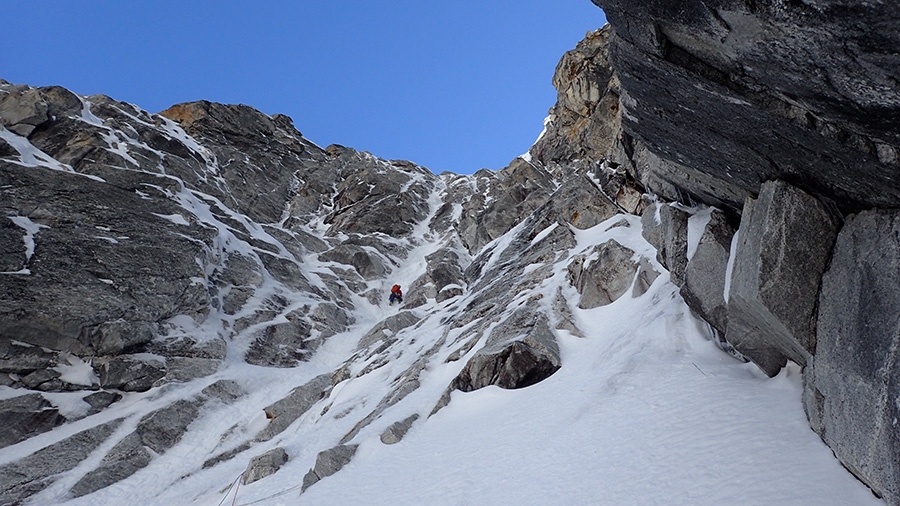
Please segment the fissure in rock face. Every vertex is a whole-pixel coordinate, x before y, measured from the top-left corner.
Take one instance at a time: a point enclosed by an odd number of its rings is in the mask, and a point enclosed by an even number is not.
[[[687,2],[595,0],[611,21],[563,57],[552,79],[559,95],[536,145],[501,171],[437,175],[409,161],[388,161],[335,144],[323,149],[305,139],[285,115],[268,116],[248,107],[195,101],[154,114],[104,96],[81,97],[59,87],[37,88],[0,81],[0,382],[14,392],[0,403],[0,416],[14,426],[0,444],[11,449],[42,434],[38,451],[0,466],[0,498],[10,504],[25,500],[59,501],[95,493],[148,467],[169,465],[173,451],[201,425],[216,432],[207,448],[179,463],[187,478],[242,457],[243,483],[266,479],[296,458],[276,443],[296,423],[333,427],[333,442],[310,450],[303,491],[345,467],[366,437],[392,444],[450,402],[456,390],[529,387],[564,369],[558,336],[584,334],[575,312],[649,294],[661,276],[706,323],[723,349],[774,376],[789,360],[804,366],[804,404],[810,423],[846,467],[891,504],[900,504],[898,334],[895,312],[900,176],[899,76],[900,8],[875,2]],[[439,366],[451,372],[425,412],[403,412],[406,399],[422,395],[428,372]],[[342,407],[335,392],[366,381],[370,389],[359,406]],[[396,278],[405,278],[406,303],[398,310],[383,298]],[[641,230],[651,248],[614,239],[616,228]],[[264,395],[242,380],[249,368],[270,387]],[[597,244],[584,244],[582,233],[602,228],[606,235]],[[147,401],[122,410],[123,395]]]

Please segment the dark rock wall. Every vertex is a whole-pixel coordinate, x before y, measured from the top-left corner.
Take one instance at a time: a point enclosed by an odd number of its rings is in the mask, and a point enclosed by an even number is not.
[[[555,110],[571,111],[569,83],[579,83],[576,89],[616,89],[619,107],[606,121],[621,126],[606,155],[662,199],[690,205],[701,203],[719,207],[725,214],[710,222],[693,259],[689,258],[684,279],[679,268],[669,273],[691,307],[727,338],[722,347],[739,357],[751,360],[772,376],[790,359],[804,366],[805,384],[804,402],[811,425],[847,467],[891,504],[900,504],[897,446],[898,365],[895,312],[885,307],[897,298],[895,209],[900,206],[900,10],[891,2],[703,0],[593,0],[607,14],[609,49],[593,52],[607,59],[613,74],[584,70],[581,76],[559,75],[553,79],[561,94]],[[665,258],[666,246],[686,239],[679,227],[661,227],[654,243]],[[593,125],[592,110],[583,109],[565,124]],[[556,153],[543,144],[569,131],[546,133],[533,153]],[[596,135],[578,133],[580,141],[609,135],[608,129],[594,126]],[[740,221],[739,233],[730,246],[728,229]],[[565,56],[559,67],[574,68],[574,55]]]
[[[660,0],[594,0],[605,12],[613,28],[609,57],[621,83],[624,130],[664,160],[681,165],[677,172],[663,164],[650,168],[694,199],[739,210],[746,196],[756,194],[762,181],[781,178],[814,195],[825,196],[846,212],[872,207],[896,207],[900,202],[900,124],[896,120],[900,111],[900,54],[896,51],[900,44],[900,9],[888,2],[820,1],[799,2],[726,0],[671,2]]]

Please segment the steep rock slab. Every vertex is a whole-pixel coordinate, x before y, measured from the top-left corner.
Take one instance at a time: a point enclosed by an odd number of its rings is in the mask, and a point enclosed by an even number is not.
[[[180,313],[203,319],[210,308],[205,286],[199,282],[205,275],[202,265],[207,259],[213,233],[199,225],[185,221],[177,204],[163,198],[143,197],[134,191],[144,182],[152,187],[167,184],[164,179],[150,174],[136,173],[138,187],[126,189],[75,174],[38,167],[21,167],[0,161],[0,198],[11,211],[34,225],[36,232],[30,236],[33,252],[24,267],[30,274],[0,276],[0,337],[82,355],[115,354],[151,341],[158,331],[159,324]]]
[[[10,87],[9,93],[0,94],[0,124],[19,135],[26,136],[32,133],[37,126],[48,120],[48,105],[36,89],[28,88],[20,90]]]
[[[766,182],[761,188],[758,200],[748,199],[743,213],[731,280],[726,339],[737,350],[755,363],[769,375],[774,376],[790,359],[804,366],[816,348],[815,315],[821,277],[827,265],[839,226],[818,200],[784,182]]]
[[[328,262],[335,262],[351,266],[355,269],[358,274],[367,280],[371,280],[381,278],[387,272],[387,268],[384,264],[380,255],[361,246],[352,244],[341,244],[319,255],[320,260]]]
[[[701,237],[696,250],[687,265],[684,276],[684,282],[680,292],[687,305],[698,314],[723,336],[726,332],[728,319],[727,304],[724,297],[727,269],[732,239],[735,232],[721,211],[713,210]]]
[[[219,171],[223,179],[229,183],[223,198],[237,211],[248,216],[257,223],[276,223],[281,219],[288,202],[295,196],[298,185],[297,175],[306,176],[310,171],[322,166],[326,157],[322,150],[304,139],[294,127],[291,119],[283,115],[270,116],[245,105],[227,105],[200,101],[175,105],[159,114],[176,122],[189,134],[196,139],[220,161]]]
[[[128,477],[150,464],[154,457],[164,453],[180,441],[190,423],[198,416],[200,401],[179,400],[168,406],[144,416],[135,430],[120,441],[104,456],[100,464],[84,476],[72,487],[71,492],[76,497],[86,495],[111,485]]]
[[[405,161],[383,161],[369,154],[345,149],[338,152],[342,163],[351,163],[354,170],[337,185],[337,193],[333,200],[334,210],[324,221],[330,225],[329,234],[336,235],[341,232],[349,234],[367,234],[380,233],[393,237],[409,236],[417,222],[426,218],[429,210],[428,197],[438,178],[426,169]]]
[[[86,430],[42,449],[16,462],[0,466],[0,504],[18,504],[26,498],[41,491],[52,483],[54,475],[73,469],[114,432],[122,420],[118,419]]]
[[[385,429],[380,436],[380,440],[383,444],[390,445],[395,444],[402,440],[402,439],[411,427],[414,422],[419,418],[419,414],[414,414],[402,420],[395,422]]]
[[[900,426],[897,421],[900,417],[900,314],[897,310],[900,300],[900,212],[870,211],[849,218],[838,237],[831,265],[822,282],[818,322],[818,338],[812,378],[806,382],[806,408],[813,428],[819,433],[845,466],[893,505],[900,504]]]
[[[862,3],[852,0],[797,2],[762,2],[747,0],[693,0],[682,2],[661,2],[657,0],[593,0],[603,9],[614,30],[609,56],[621,85],[622,123],[625,132],[667,163],[653,165],[661,180],[672,182],[665,197],[671,200],[693,199],[738,211],[745,196],[753,195],[762,181],[781,178],[797,182],[805,191],[829,196],[845,210],[873,207],[897,207],[900,203],[900,127],[894,119],[900,114],[899,55],[895,49],[900,46],[900,6],[883,2]]]
[[[425,257],[426,267],[426,272],[414,281],[408,289],[404,289],[408,295],[405,299],[405,306],[411,308],[417,307],[426,303],[429,298],[440,302],[462,294],[465,284],[460,255],[455,248],[445,247]]]
[[[0,435],[0,448],[12,445],[38,434],[49,431],[66,422],[66,418],[40,394],[32,393],[0,401],[0,424],[4,429]]]
[[[283,431],[296,420],[310,409],[312,405],[329,394],[332,386],[332,374],[323,374],[314,378],[308,382],[292,390],[290,394],[269,406],[264,411],[270,423],[255,437],[256,441],[267,441]]]
[[[473,254],[480,252],[484,246],[504,234],[550,200],[550,196],[556,189],[552,176],[543,165],[529,162],[521,158],[516,158],[509,166],[495,173],[487,171],[480,171],[475,174],[477,190],[470,198],[462,203],[462,212],[457,231],[465,247]]]

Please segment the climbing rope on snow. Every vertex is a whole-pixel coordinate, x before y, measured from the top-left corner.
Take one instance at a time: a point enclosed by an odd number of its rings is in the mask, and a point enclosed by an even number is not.
[[[242,472],[231,484],[225,492],[225,494],[222,499],[217,506],[222,506],[229,495],[230,495],[231,491],[235,486],[239,487],[239,482],[244,477]],[[235,501],[237,494],[237,490],[235,490]],[[234,500],[232,504],[234,506]]]
[[[236,485],[233,499],[232,504],[232,506],[235,506],[237,498],[238,490],[239,492],[240,485],[243,480],[243,474],[242,472],[237,481],[237,485]]]
[[[248,506],[265,502],[273,498],[281,496],[301,488],[302,484],[294,486],[268,496],[248,502],[237,504],[236,502],[239,488],[245,473],[241,473],[231,484],[225,492],[225,494],[217,506],[222,506],[231,494],[232,490],[234,491],[232,506]]]
[[[302,485],[297,485],[273,494],[250,502],[241,503],[235,506],[248,506],[263,503],[273,498],[281,496],[286,494],[295,490],[301,489]]]

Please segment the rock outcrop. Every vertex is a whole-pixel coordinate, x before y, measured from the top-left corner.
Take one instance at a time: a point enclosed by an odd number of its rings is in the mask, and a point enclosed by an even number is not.
[[[900,319],[895,309],[900,285],[900,215],[895,211],[867,211],[850,217],[839,234],[830,266],[822,281],[817,330],[818,339],[813,363],[807,366],[805,406],[813,427],[833,449],[841,462],[893,504],[900,502],[900,464],[897,459],[900,449],[900,404]]]
[[[804,405],[811,424],[846,467],[891,504],[900,504],[897,331],[892,303],[897,297],[900,144],[898,66],[900,9],[882,3],[709,1],[599,0],[611,21],[563,57],[552,80],[559,96],[534,147],[501,171],[435,175],[411,162],[385,160],[341,146],[318,147],[301,136],[287,116],[209,102],[182,103],[156,115],[103,96],[81,97],[59,87],[33,88],[0,81],[0,384],[22,391],[2,401],[0,415],[15,427],[0,444],[10,456],[37,435],[36,451],[0,466],[0,501],[86,496],[167,463],[177,452],[187,480],[240,456],[246,485],[277,470],[288,458],[282,447],[262,455],[254,446],[319,423],[338,427],[297,458],[318,457],[302,483],[303,490],[346,466],[366,437],[394,445],[425,412],[410,413],[406,403],[438,365],[447,368],[433,414],[456,396],[484,387],[528,388],[564,367],[558,335],[582,336],[575,313],[648,293],[666,271],[689,307],[715,329],[723,348],[774,376],[789,359],[804,366]],[[203,452],[184,450],[198,419],[227,419],[197,441]],[[407,288],[407,305],[398,311],[386,305],[386,290],[395,282]],[[617,227],[640,227],[646,240],[626,244],[608,238]],[[305,362],[321,349],[350,351],[346,360]],[[272,389],[261,396],[238,375],[250,369]],[[342,404],[341,392],[369,388],[357,405]],[[602,225],[605,240],[585,245],[583,231]],[[551,280],[562,288],[544,291]]]
[[[761,187],[758,199],[749,199],[745,204],[730,282],[726,339],[741,353],[752,360],[771,376],[776,375],[789,359],[803,366],[816,351],[815,321],[821,277],[825,270],[837,232],[837,223],[816,199],[782,182],[767,182]]]
[[[553,79],[560,93],[559,108],[578,112],[566,124],[590,125],[597,133],[579,133],[579,139],[609,138],[609,125],[620,125],[608,150],[592,155],[616,164],[662,200],[695,209],[698,203],[716,207],[699,237],[691,237],[693,216],[644,215],[645,232],[689,305],[727,340],[722,347],[774,376],[789,359],[806,367],[804,403],[812,426],[855,474],[891,504],[900,504],[896,455],[895,389],[899,367],[893,359],[894,333],[881,304],[894,299],[898,289],[890,281],[895,249],[890,217],[900,205],[900,126],[893,119],[900,111],[898,35],[900,8],[880,2],[862,5],[855,2],[660,2],[653,0],[593,0],[608,15],[608,52],[593,51],[595,68],[607,60],[612,72],[587,71],[585,48],[564,58],[561,67],[583,69],[583,76],[558,75]],[[592,119],[594,108],[566,106],[574,95],[596,108],[600,95],[595,90],[615,91],[618,108],[603,127]],[[558,132],[550,132],[540,140],[531,153],[553,153],[558,144]],[[586,48],[601,35],[598,31],[581,44]],[[880,240],[870,232],[883,230]]]
[[[594,0],[605,12],[614,32],[610,39],[610,60],[621,85],[622,120],[627,144],[639,143],[663,163],[649,163],[639,177],[642,181],[661,180],[668,185],[651,183],[648,187],[673,201],[689,198],[739,212],[745,197],[757,195],[760,183],[780,178],[811,194],[827,196],[846,212],[873,207],[897,207],[900,203],[900,156],[900,128],[894,120],[900,110],[900,91],[897,86],[899,9],[881,2],[862,5],[854,1],[820,2],[689,1],[681,2]]]

